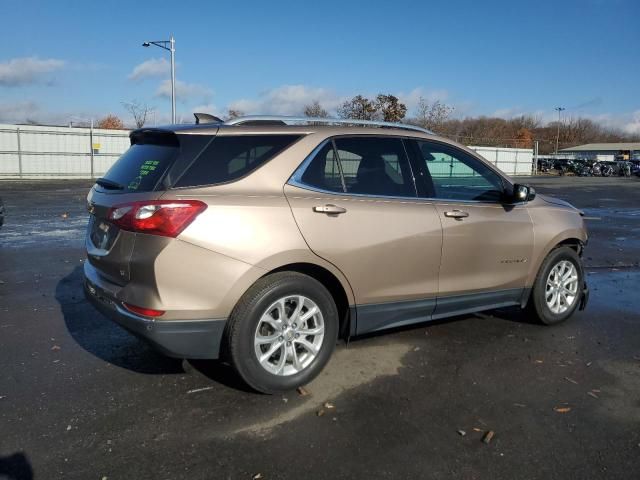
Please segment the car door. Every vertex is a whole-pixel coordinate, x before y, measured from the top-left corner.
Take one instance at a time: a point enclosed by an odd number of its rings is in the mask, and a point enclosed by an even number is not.
[[[415,167],[426,185],[427,195],[433,199],[443,228],[443,244],[439,278],[439,293],[434,318],[521,303],[533,249],[533,225],[525,203],[517,204],[505,203],[505,189],[510,188],[510,183],[486,163],[471,153],[443,142],[415,140],[412,144],[412,152],[416,153],[419,164]]]
[[[388,136],[349,136],[326,140],[307,159],[285,187],[285,192],[297,224],[311,250],[340,269],[351,284],[356,299],[357,323],[356,330],[358,334],[429,319],[434,307],[438,288],[438,273],[442,240],[440,220],[433,202],[417,197],[413,175],[402,139]]]

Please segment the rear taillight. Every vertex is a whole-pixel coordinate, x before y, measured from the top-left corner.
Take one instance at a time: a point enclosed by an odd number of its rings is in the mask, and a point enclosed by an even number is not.
[[[143,307],[136,306],[125,302],[123,304],[127,310],[139,315],[150,317],[158,317],[163,315],[166,311],[152,309]]]
[[[108,220],[121,229],[141,233],[171,237],[176,237],[201,213],[208,207],[205,203],[195,200],[159,200],[157,201],[148,201],[134,202],[115,206],[108,212]]]

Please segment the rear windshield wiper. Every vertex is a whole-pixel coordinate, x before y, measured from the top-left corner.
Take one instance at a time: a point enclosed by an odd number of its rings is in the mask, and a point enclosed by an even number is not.
[[[95,183],[105,188],[109,189],[120,190],[124,190],[125,186],[121,184],[111,180],[104,178],[98,178]]]

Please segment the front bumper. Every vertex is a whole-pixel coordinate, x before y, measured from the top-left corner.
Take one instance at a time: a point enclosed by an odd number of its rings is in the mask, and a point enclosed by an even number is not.
[[[107,281],[101,278],[95,270],[89,263],[85,261],[84,270],[84,286],[85,296],[97,310],[133,334],[147,341],[155,348],[167,356],[178,358],[209,359],[215,359],[219,357],[222,339],[227,319],[169,320],[161,320],[145,318],[134,314],[125,309],[112,293]]]

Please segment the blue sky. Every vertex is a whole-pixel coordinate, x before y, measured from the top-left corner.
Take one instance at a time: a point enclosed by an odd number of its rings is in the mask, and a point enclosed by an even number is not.
[[[386,92],[398,95],[412,108],[421,95],[429,99],[441,99],[455,107],[455,116],[498,114],[506,117],[529,112],[546,119],[553,118],[553,106],[567,106],[567,115],[586,116],[640,133],[640,30],[640,0],[470,1],[284,1],[100,2],[3,0],[0,60],[0,121],[35,119],[64,123],[72,116],[100,116],[111,111],[127,119],[120,102],[136,98],[157,108],[156,121],[167,120],[170,109],[168,93],[168,53],[158,48],[141,48],[142,41],[163,39],[173,32],[177,43],[178,112],[186,121],[195,107],[222,114],[230,107],[253,113],[298,114],[304,104],[317,98],[330,110],[348,96]]]

